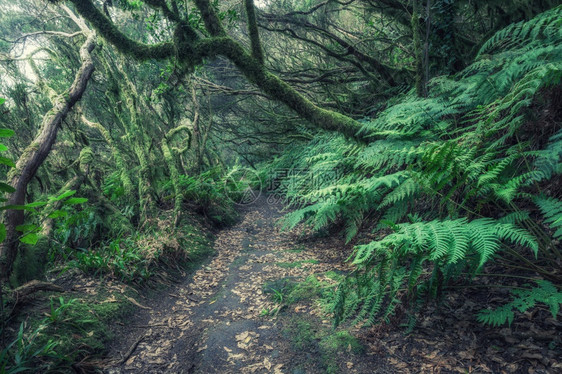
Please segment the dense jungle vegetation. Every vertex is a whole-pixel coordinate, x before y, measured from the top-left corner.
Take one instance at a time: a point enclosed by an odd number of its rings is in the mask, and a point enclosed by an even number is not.
[[[213,253],[213,236],[237,223],[258,192],[284,212],[276,227],[283,231],[300,230],[304,239],[341,238],[341,247],[332,247],[345,269],[333,276],[334,283],[302,283],[315,289],[318,310],[347,343],[348,333],[392,328],[405,336],[417,330],[427,308],[445,304],[450,293],[474,306],[473,321],[495,331],[524,331],[523,322],[531,321],[533,331],[549,331],[538,344],[544,349],[517,372],[555,372],[562,369],[562,363],[548,357],[561,357],[562,247],[562,4],[555,0],[224,0],[0,0],[0,190],[2,194],[0,233],[0,373],[35,372],[100,372],[114,337],[111,326],[144,308],[136,299],[170,288]],[[291,298],[276,289],[272,297],[285,306]],[[282,307],[263,318],[282,318]]]

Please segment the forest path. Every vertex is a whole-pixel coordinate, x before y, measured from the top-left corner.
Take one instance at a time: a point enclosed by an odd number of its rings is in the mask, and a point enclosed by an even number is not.
[[[113,366],[104,371],[108,373],[314,373],[325,372],[322,364],[315,360],[318,353],[314,346],[302,347],[301,352],[295,348],[294,342],[283,323],[275,315],[275,310],[280,304],[264,291],[264,284],[285,279],[301,281],[311,274],[321,274],[338,266],[336,261],[319,261],[315,255],[296,242],[300,240],[295,232],[280,232],[276,224],[281,215],[281,206],[269,205],[264,196],[253,204],[242,208],[239,223],[220,232],[215,241],[216,254],[209,263],[198,270],[185,282],[169,290],[156,300],[146,300],[150,310],[143,310],[140,316],[133,316],[130,325],[123,328],[120,344],[115,348]],[[286,319],[288,313],[307,315],[318,314],[317,309],[309,305],[292,306],[282,313]],[[317,321],[323,318],[319,315],[315,315]],[[320,322],[330,326],[330,321]],[[349,366],[354,363],[343,362]]]

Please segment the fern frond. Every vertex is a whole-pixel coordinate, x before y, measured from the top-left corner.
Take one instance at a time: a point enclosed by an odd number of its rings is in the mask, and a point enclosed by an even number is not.
[[[555,238],[562,238],[562,201],[552,198],[541,197],[537,197],[534,201],[535,203],[540,209],[545,218],[545,222],[551,226],[555,230],[554,235]]]
[[[515,298],[510,302],[494,310],[486,309],[479,312],[477,318],[480,322],[494,326],[501,326],[507,322],[510,326],[513,321],[515,316],[514,309],[522,313],[532,308],[538,303],[542,303],[547,305],[552,315],[552,317],[556,319],[559,313],[562,302],[562,292],[550,282],[545,280],[536,280],[537,286],[528,289],[520,290],[513,290],[512,294]]]

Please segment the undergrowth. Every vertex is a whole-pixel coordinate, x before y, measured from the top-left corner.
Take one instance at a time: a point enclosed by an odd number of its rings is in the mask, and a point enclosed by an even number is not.
[[[438,297],[451,279],[468,280],[485,273],[486,266],[492,263],[502,268],[503,275],[508,278],[514,271],[539,285],[513,294],[515,300],[498,309],[483,311],[478,319],[484,323],[499,324],[514,320],[513,310],[524,311],[539,303],[547,304],[555,318],[559,313],[562,257],[558,241],[562,235],[562,206],[559,179],[562,172],[562,129],[560,103],[562,96],[562,6],[539,15],[531,21],[514,24],[499,32],[483,45],[474,63],[457,75],[433,78],[428,98],[420,98],[412,91],[396,98],[374,118],[364,120],[362,133],[372,140],[368,145],[353,142],[339,135],[321,134],[304,146],[298,145],[261,169],[261,175],[296,209],[285,216],[283,226],[290,229],[303,222],[317,231],[329,227],[342,227],[347,241],[358,240],[352,259],[355,271],[340,283],[330,304],[337,325],[348,318],[367,325],[390,319],[399,303],[413,306],[428,297]],[[375,239],[365,243],[357,234],[362,231],[371,231]]]

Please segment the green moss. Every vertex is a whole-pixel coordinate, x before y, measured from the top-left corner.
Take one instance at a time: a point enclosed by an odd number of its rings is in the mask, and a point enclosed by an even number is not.
[[[293,253],[300,253],[304,251],[305,251],[305,247],[301,245],[302,246],[296,247],[298,248],[286,250],[286,252]]]
[[[288,294],[286,298],[287,303],[292,304],[304,300],[308,300],[315,299],[322,296],[323,292],[323,286],[326,286],[320,283],[314,275],[311,275],[303,282],[296,284]]]
[[[317,365],[321,367],[324,373],[341,373],[340,364],[349,353],[356,354],[363,354],[364,348],[360,342],[347,331],[335,331],[324,325],[317,319],[313,318],[305,320],[300,317],[294,317],[287,322],[287,326],[283,331],[286,336],[290,339],[293,347],[297,352],[305,349],[309,352],[317,352],[317,354],[308,358],[303,364],[304,366]]]
[[[47,262],[48,245],[45,238],[42,238],[36,246],[21,245],[13,265],[12,273],[10,276],[10,284],[16,287],[32,280],[41,279],[45,273]]]
[[[79,14],[92,23],[97,31],[119,49],[123,53],[131,55],[140,60],[152,59],[163,59],[173,57],[175,53],[174,43],[167,42],[151,45],[149,45],[134,41],[125,35],[101,12],[100,12],[90,0],[71,0]]]
[[[292,278],[285,278],[266,283],[263,288],[265,293],[272,294],[274,298],[278,298],[280,293],[282,296],[283,302],[287,304],[293,304],[303,300],[328,299],[333,295],[333,286],[325,282],[322,282],[317,279],[316,275],[311,275],[301,282],[294,281],[296,280]],[[294,264],[313,263],[314,260],[308,260],[295,263],[288,263],[288,266],[294,267]],[[333,272],[329,272],[330,276],[339,276]]]
[[[244,0],[247,17],[248,23],[248,30],[251,42],[252,52],[253,57],[261,63],[263,64],[264,60],[263,52],[260,39],[259,33],[258,26],[255,13],[255,8],[253,0]]]
[[[275,75],[267,71],[259,61],[251,55],[237,42],[228,37],[216,37],[202,40],[198,42],[196,48],[199,55],[213,58],[221,54],[231,60],[248,80],[256,85],[273,99],[283,103],[314,125],[324,130],[340,132],[351,138],[362,141],[366,139],[359,134],[362,127],[360,123],[352,118],[339,113],[321,108],[317,106]]]
[[[301,320],[293,320],[289,328],[285,329],[285,333],[287,333],[291,336],[291,340],[294,348],[298,350],[304,349],[308,349],[317,343],[315,337],[315,332],[312,327],[312,324],[309,322]]]
[[[358,340],[354,337],[347,331],[339,331],[333,333],[326,336],[320,341],[320,345],[326,353],[330,353],[347,352],[351,352],[355,354],[361,354],[364,350],[364,348]]]

